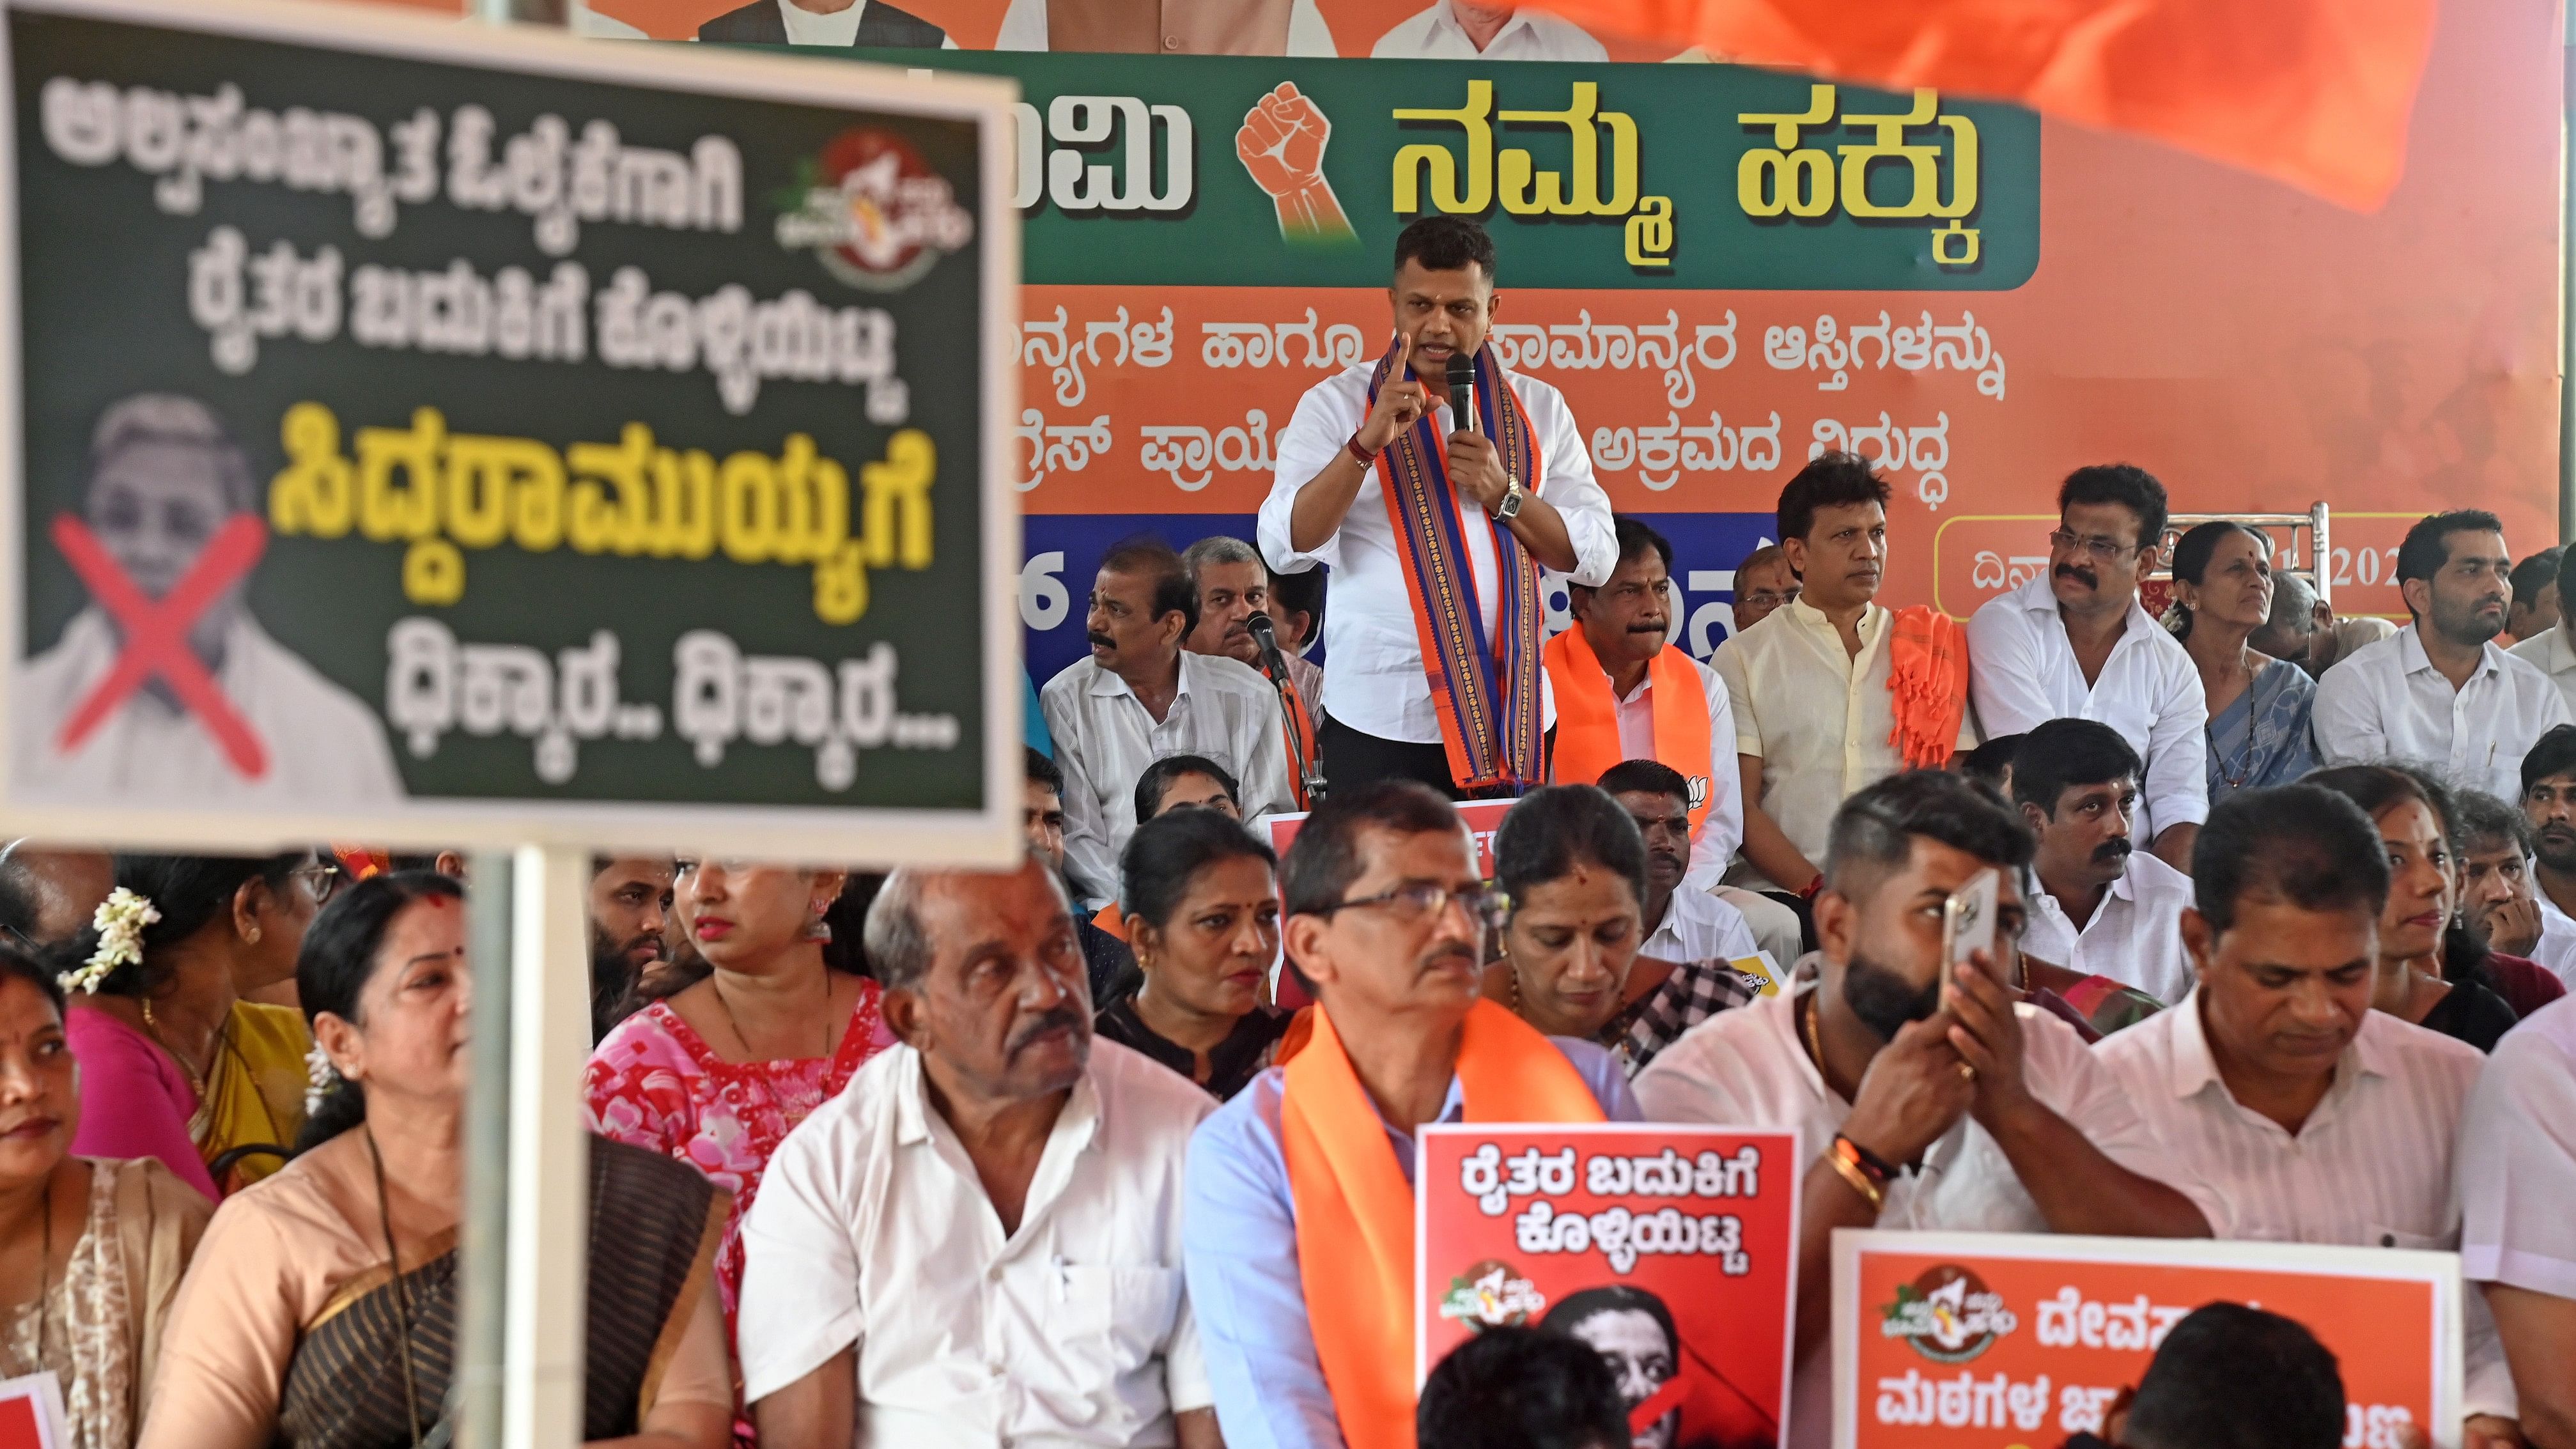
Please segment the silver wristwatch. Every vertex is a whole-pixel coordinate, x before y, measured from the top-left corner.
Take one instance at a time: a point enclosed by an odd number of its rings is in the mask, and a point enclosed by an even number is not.
[[[1504,522],[1516,518],[1521,510],[1526,493],[1515,476],[1507,477],[1507,489],[1494,508],[1494,517]]]

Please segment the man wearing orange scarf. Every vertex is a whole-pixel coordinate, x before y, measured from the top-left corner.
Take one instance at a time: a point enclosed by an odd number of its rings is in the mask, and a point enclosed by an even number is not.
[[[1415,1132],[1426,1121],[1636,1121],[1637,1109],[1614,1058],[1594,1045],[1542,1036],[1478,995],[1484,940],[1502,904],[1486,891],[1472,844],[1454,807],[1425,785],[1386,780],[1334,793],[1302,826],[1284,867],[1285,945],[1317,998],[1312,1040],[1286,1067],[1269,1069],[1204,1124],[1192,1142],[1184,1209],[1184,1257],[1224,1437],[1234,1449],[1413,1449],[1416,1374],[1413,1240]]]

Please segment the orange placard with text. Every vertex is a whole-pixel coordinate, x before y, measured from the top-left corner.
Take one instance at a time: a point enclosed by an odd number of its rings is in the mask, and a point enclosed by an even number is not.
[[[1602,1353],[1620,1384],[1638,1445],[1669,1449],[1777,1449],[1783,1438],[1796,1259],[1799,1163],[1794,1133],[1647,1124],[1431,1124],[1422,1128],[1417,1176],[1417,1363],[1422,1376],[1459,1343],[1491,1326],[1523,1324],[1577,1338]]]
[[[2045,1449],[2078,1432],[2098,1433],[2119,1390],[2137,1384],[2168,1330],[2198,1306],[2223,1300],[2262,1308],[2305,1324],[2339,1361],[2347,1405],[2346,1449],[2396,1449],[2407,1425],[2426,1425],[2443,1444],[2462,1413],[2461,1283],[2456,1254],[2270,1243],[2006,1235],[1867,1232],[1837,1231],[1833,1247],[1834,1446],[1845,1449]]]

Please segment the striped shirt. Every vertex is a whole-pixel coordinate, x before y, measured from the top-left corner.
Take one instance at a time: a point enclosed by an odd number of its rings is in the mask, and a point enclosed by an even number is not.
[[[2468,1096],[2485,1062],[2474,1047],[2375,1010],[2364,1013],[2360,1029],[2335,1066],[2335,1080],[2295,1135],[2235,1099],[2220,1075],[2203,1025],[2201,992],[2196,989],[2176,1006],[2106,1039],[2093,1050],[2171,1157],[2205,1189],[2214,1235],[2224,1239],[2449,1250],[2460,1242],[2461,1213],[2452,1182],[2453,1153]],[[2472,1412],[2511,1412],[2511,1385],[2482,1305],[2470,1297],[2467,1399]]]

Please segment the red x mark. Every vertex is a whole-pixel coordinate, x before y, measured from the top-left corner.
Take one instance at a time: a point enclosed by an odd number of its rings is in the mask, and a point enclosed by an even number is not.
[[[69,513],[56,518],[50,534],[91,594],[117,621],[127,642],[114,667],[63,724],[56,741],[59,752],[72,752],[149,678],[158,675],[213,736],[234,768],[246,779],[265,777],[268,758],[261,742],[186,642],[189,630],[213,601],[254,566],[264,551],[266,528],[258,516],[238,513],[215,536],[186,577],[159,601],[143,595],[89,528]]]

